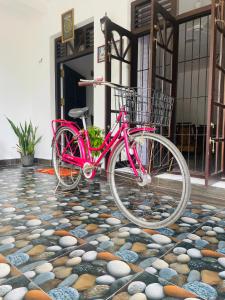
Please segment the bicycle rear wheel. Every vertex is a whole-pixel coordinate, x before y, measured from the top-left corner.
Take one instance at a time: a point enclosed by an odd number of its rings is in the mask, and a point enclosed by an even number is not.
[[[109,165],[109,181],[112,194],[118,207],[128,219],[139,226],[153,229],[167,226],[175,222],[182,214],[190,197],[191,188],[189,171],[186,163],[182,155],[175,145],[163,136],[145,131],[134,134],[130,137],[131,141],[129,150],[134,164],[139,174],[139,178],[136,177],[128,161],[124,141],[120,143],[113,153]]]
[[[62,153],[71,156],[81,157],[80,145],[78,140],[77,135],[74,131],[67,127],[61,127],[58,131],[54,140],[53,139],[52,152],[52,156],[55,173],[59,181],[60,186],[65,190],[71,190],[75,188],[78,184],[81,178],[81,172],[82,172],[81,168],[72,164],[63,161],[62,157]]]

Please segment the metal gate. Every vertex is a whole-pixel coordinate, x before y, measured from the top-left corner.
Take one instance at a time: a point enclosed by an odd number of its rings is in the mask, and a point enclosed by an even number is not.
[[[205,162],[207,122],[208,84],[208,77],[209,59],[210,51],[209,47],[210,43],[210,17],[211,9],[209,8],[200,14],[191,14],[182,18],[178,18],[179,28],[178,53],[177,93],[176,100],[176,121],[175,140],[177,146],[185,158],[192,175],[202,176],[205,171]]]
[[[174,17],[162,6],[156,1],[151,1],[151,11],[150,40],[150,47],[149,70],[149,84],[151,89],[159,91],[168,96],[176,97],[177,61],[177,46],[176,42],[178,39],[178,30],[177,23]],[[174,119],[168,127],[163,126],[159,128],[159,133],[172,139],[174,134],[175,127],[174,126]],[[175,103],[174,108],[175,110]]]
[[[206,158],[206,181],[208,182],[209,178],[213,178],[224,173],[225,169],[225,97],[225,0],[212,0],[211,29],[210,52],[209,70],[208,93],[208,108],[207,131]]]
[[[177,46],[176,42],[178,38],[178,32],[177,23],[173,15],[176,9],[176,1],[164,0],[153,1],[137,0],[132,3],[131,12],[132,18],[131,22],[132,31],[138,38],[138,44],[137,85],[141,87],[159,91],[166,95],[175,97],[176,93],[177,55]],[[175,127],[167,126],[163,126],[157,129],[163,135],[172,138]],[[173,119],[171,124],[174,124]]]

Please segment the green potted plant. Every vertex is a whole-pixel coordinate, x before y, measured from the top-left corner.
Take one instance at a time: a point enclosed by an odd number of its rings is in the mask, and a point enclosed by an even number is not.
[[[18,138],[17,151],[20,153],[21,157],[21,161],[23,166],[29,166],[33,165],[34,159],[35,145],[36,147],[37,143],[41,140],[41,137],[37,137],[37,128],[39,127],[34,127],[30,120],[29,124],[28,122],[27,124],[26,120],[23,126],[20,122],[19,126],[16,126],[8,117],[7,119],[11,126],[14,132]]]
[[[91,147],[96,148],[100,147],[102,144],[104,140],[104,131],[98,127],[96,126],[92,126],[88,128],[88,132],[90,140]],[[93,154],[96,158],[97,157],[99,156],[101,152],[99,151],[93,152]]]

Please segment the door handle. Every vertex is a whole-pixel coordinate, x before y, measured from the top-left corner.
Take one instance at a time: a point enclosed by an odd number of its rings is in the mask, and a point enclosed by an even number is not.
[[[210,136],[210,141],[209,141],[212,146],[212,153],[215,153],[215,143],[216,143]]]

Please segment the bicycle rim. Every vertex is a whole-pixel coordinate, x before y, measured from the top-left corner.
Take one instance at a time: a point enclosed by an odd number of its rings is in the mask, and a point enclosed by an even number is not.
[[[109,181],[112,194],[118,207],[128,219],[139,226],[153,229],[167,226],[173,223],[182,215],[190,196],[191,187],[190,182],[190,177],[187,165],[182,155],[173,143],[164,137],[159,135],[147,132],[143,132],[132,135],[132,140],[130,148],[131,157],[139,174],[139,178],[136,177],[128,161],[124,142],[120,143],[112,155],[109,167]],[[135,156],[135,150],[138,156]]]
[[[74,156],[80,157],[81,155],[80,146],[75,132],[69,128],[65,127],[59,129],[54,140],[53,145],[53,164],[56,176],[60,184],[63,188],[67,190],[74,189],[78,184],[81,177],[81,168],[77,166],[68,163],[62,160],[62,153],[69,155]]]

